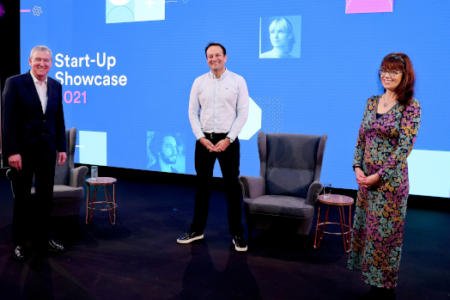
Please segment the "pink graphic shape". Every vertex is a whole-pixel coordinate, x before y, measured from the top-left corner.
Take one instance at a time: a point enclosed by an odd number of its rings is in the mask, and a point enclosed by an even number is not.
[[[23,13],[30,13],[31,11],[31,9],[20,9],[20,12]]]
[[[345,14],[365,13],[372,13],[389,12],[393,12],[393,0],[346,0],[346,9]]]

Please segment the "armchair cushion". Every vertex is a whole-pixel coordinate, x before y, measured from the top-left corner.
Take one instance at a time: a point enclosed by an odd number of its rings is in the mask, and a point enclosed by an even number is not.
[[[265,195],[260,197],[254,198],[246,199],[246,204],[250,212],[258,212],[258,214],[262,214],[274,216],[280,216],[297,218],[304,219],[308,219],[313,217],[314,213],[314,206],[306,203],[305,199],[291,196],[275,195]]]
[[[266,193],[270,195],[285,195],[306,198],[309,186],[314,179],[314,175],[316,164],[317,150],[320,140],[317,136],[303,135],[275,134],[266,135],[267,158],[266,171]]]
[[[288,168],[268,168],[267,173],[267,178],[266,187],[267,194],[272,195],[282,195],[302,197],[306,197],[307,192],[310,182],[311,184],[313,173],[308,170],[296,170]]]
[[[82,187],[73,187],[66,185],[54,185],[54,189],[53,197],[54,201],[60,201],[63,199],[70,199],[77,198],[81,199],[83,198],[84,188]]]

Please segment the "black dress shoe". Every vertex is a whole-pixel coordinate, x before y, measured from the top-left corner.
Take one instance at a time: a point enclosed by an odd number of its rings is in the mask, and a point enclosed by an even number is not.
[[[13,258],[18,261],[22,262],[26,260],[25,259],[24,248],[22,246],[18,245],[14,248],[13,254]]]
[[[52,239],[48,241],[48,249],[50,252],[57,253],[61,253],[65,251],[65,250],[64,246],[60,243],[56,242],[56,241]]]

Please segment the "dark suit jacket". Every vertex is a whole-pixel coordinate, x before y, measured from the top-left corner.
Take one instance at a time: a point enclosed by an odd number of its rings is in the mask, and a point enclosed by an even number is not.
[[[48,154],[53,156],[57,151],[62,152],[66,152],[65,130],[63,109],[62,104],[62,88],[61,84],[48,76],[47,83],[47,90],[48,100],[45,114],[43,113],[41,103],[30,72],[23,74],[11,77],[6,80],[2,100],[2,120],[3,156],[6,161],[9,156],[13,154],[20,154],[43,146],[56,152]]]

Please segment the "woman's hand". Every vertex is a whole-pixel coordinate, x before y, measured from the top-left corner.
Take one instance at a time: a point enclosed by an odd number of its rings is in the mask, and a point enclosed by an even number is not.
[[[356,181],[359,184],[357,185],[361,185],[366,178],[367,177],[364,173],[360,167],[357,167],[353,170],[355,171]]]
[[[378,173],[374,173],[373,175],[367,176],[364,183],[365,183],[365,187],[368,188],[374,186],[378,184],[380,180],[380,177]]]
[[[380,176],[376,173],[368,176],[366,176],[360,167],[356,167],[355,170],[356,181],[360,187],[368,188],[374,186],[378,184],[380,180]]]
[[[367,188],[378,185],[378,184],[380,181],[380,177],[377,173],[367,176],[366,176],[362,173],[358,179],[358,174],[357,177],[357,182],[360,187]]]

